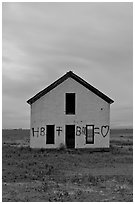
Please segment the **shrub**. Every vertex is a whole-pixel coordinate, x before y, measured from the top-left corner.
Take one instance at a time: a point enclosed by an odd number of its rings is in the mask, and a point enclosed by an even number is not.
[[[60,143],[59,150],[65,150],[66,148],[66,146],[62,143]]]

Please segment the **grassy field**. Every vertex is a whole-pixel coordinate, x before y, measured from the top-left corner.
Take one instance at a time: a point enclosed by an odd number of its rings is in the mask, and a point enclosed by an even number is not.
[[[2,175],[3,179],[3,186],[2,191],[3,197],[3,201],[10,202],[23,202],[58,201],[91,202],[106,201],[110,202],[129,201],[129,202],[133,201],[133,134],[132,130],[111,130],[111,146],[109,152],[91,152],[87,150],[31,150],[29,147],[29,130],[23,130],[3,130],[2,134],[3,138],[2,142],[3,142],[2,158],[3,166],[2,164],[3,171]]]

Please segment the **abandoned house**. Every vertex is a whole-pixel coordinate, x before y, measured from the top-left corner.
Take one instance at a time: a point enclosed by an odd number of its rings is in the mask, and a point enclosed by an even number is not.
[[[38,93],[27,101],[31,108],[30,129],[30,148],[58,148],[63,145],[69,148],[109,148],[110,132],[110,106],[114,101],[88,83],[78,76],[71,71],[70,71],[46,88]]]

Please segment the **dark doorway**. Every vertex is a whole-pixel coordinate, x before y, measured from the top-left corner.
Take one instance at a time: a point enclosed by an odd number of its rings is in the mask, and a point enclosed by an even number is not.
[[[66,125],[65,127],[65,131],[66,135],[65,133],[66,137],[66,144],[67,148],[75,148],[75,125]]]
[[[47,125],[46,128],[47,128],[46,133],[46,144],[54,144],[54,125]]]

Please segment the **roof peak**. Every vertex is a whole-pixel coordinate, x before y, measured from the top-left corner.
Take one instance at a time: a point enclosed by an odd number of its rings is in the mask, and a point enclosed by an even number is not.
[[[80,77],[71,71],[68,71],[67,73],[54,82],[46,88],[41,91],[38,93],[33,97],[28,100],[27,103],[31,104],[33,103],[41,97],[56,87],[70,77],[72,78],[85,87],[100,97],[107,102],[111,104],[111,103],[115,102],[107,96],[91,85]]]
[[[73,71],[69,70],[71,71],[66,72],[69,73],[73,73]]]

